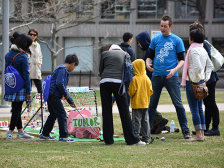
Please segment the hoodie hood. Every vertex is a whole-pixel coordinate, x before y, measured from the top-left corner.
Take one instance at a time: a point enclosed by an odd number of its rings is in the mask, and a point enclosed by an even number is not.
[[[115,44],[114,44],[108,49],[111,50],[122,50],[121,47]]]
[[[132,65],[134,69],[134,75],[138,76],[141,75],[146,75],[145,63],[144,60],[140,59],[136,59],[136,60],[132,62]]]
[[[10,46],[10,50],[9,48],[10,51],[15,50],[16,51],[25,53],[28,57],[29,59],[30,57],[30,53],[26,53],[25,51],[20,48],[17,47],[17,45],[13,44]]]
[[[142,32],[136,36],[136,38],[143,48],[140,49],[144,50],[147,50],[148,49],[151,42],[150,34],[146,31],[144,31]]]

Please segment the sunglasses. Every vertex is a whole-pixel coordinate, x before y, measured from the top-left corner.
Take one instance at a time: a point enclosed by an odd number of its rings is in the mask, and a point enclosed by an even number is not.
[[[28,35],[33,36],[37,36],[37,34],[33,34],[31,33]]]

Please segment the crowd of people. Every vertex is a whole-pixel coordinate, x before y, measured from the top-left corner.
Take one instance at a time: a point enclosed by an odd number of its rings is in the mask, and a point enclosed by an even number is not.
[[[189,42],[190,46],[187,52],[186,59],[184,55],[185,49],[183,41],[181,38],[171,32],[174,25],[171,17],[167,16],[163,16],[160,23],[161,34],[155,37],[151,40],[150,35],[147,31],[143,31],[136,36],[136,41],[138,45],[145,53],[144,59],[136,59],[134,51],[131,45],[134,36],[129,32],[124,33],[123,38],[124,42],[120,44],[111,44],[106,51],[102,52],[99,66],[99,70],[101,78],[100,83],[100,92],[102,107],[103,135],[104,143],[108,145],[114,144],[113,134],[114,133],[112,109],[113,103],[116,99],[122,125],[125,141],[127,145],[147,145],[152,134],[158,134],[164,129],[169,120],[165,118],[157,110],[162,89],[166,88],[175,107],[180,127],[184,138],[191,142],[196,141],[204,141],[206,136],[220,135],[219,127],[219,111],[215,101],[215,89],[216,83],[219,79],[216,72],[213,72],[213,65],[211,61],[211,49],[205,39],[205,31],[203,25],[197,21],[189,26]],[[21,113],[23,101],[30,101],[31,97],[31,84],[33,80],[39,94],[42,93],[41,71],[42,57],[40,46],[37,42],[38,32],[35,28],[29,30],[28,35],[15,32],[11,40],[12,44],[9,51],[5,57],[6,62],[5,67],[9,66],[16,54],[23,52],[15,58],[13,65],[23,78],[25,82],[24,88],[19,92],[11,94],[5,94],[5,100],[12,102],[12,113],[9,132],[7,134],[7,139],[13,139],[13,130],[17,127],[18,131],[17,138],[22,139],[33,139],[33,137],[26,133],[22,128]],[[71,106],[76,107],[72,99],[66,89],[69,79],[69,72],[73,71],[79,63],[78,58],[76,54],[71,54],[66,56],[65,63],[57,67],[52,74],[48,104],[49,115],[39,139],[44,140],[56,140],[49,135],[57,118],[59,125],[59,141],[70,142],[74,142],[74,139],[69,138],[66,123],[66,114],[60,99],[64,96]],[[181,85],[186,87],[186,94],[191,113],[195,131],[191,132],[197,136],[192,138],[188,125],[186,113],[181,98],[178,72],[183,66],[182,80]],[[125,85],[126,94],[118,94],[122,81],[123,68],[126,55],[128,62],[132,63],[134,70],[134,76],[131,82]],[[205,80],[209,91],[209,96],[202,100],[198,100],[194,98],[192,84],[198,85],[204,82]],[[203,112],[202,103],[204,101],[205,109],[205,116]],[[132,118],[129,111],[129,105],[132,109]],[[212,129],[209,128],[212,120]],[[179,132],[178,128],[175,132]]]

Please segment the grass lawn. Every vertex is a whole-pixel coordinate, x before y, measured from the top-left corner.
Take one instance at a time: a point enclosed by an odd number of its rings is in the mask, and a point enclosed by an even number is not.
[[[5,140],[6,137],[5,132],[0,132],[0,168],[9,167],[85,167],[144,167],[219,167],[223,167],[224,163],[224,123],[222,122],[224,119],[224,111],[220,111],[220,126],[221,136],[213,137],[206,137],[206,141],[202,142],[186,142],[181,133],[151,135],[154,137],[159,136],[159,138],[166,137],[165,141],[161,141],[160,139],[156,139],[152,144],[145,146],[127,146],[124,141],[115,142],[115,144],[111,146],[104,145],[103,142],[84,142],[66,143],[54,141],[55,142],[47,142],[39,141],[37,137],[33,140],[16,140],[16,139],[9,141]],[[122,129],[120,120],[118,114],[114,114],[114,133],[121,137]],[[175,121],[176,127],[180,128],[177,120],[176,113],[163,113],[163,116]],[[192,124],[191,113],[187,113],[188,123],[190,130],[194,129]],[[9,118],[0,118],[0,121],[5,120],[9,120]],[[14,138],[16,138],[16,134],[14,134]]]
[[[33,140],[16,140],[16,134],[14,134],[14,140],[6,141],[6,132],[0,132],[0,168],[29,167],[74,167],[121,167],[131,167],[135,168],[148,167],[210,167],[224,167],[224,111],[220,111],[220,128],[221,136],[211,137],[206,137],[205,142],[187,142],[183,137],[182,133],[152,135],[155,139],[156,135],[160,138],[165,136],[165,141],[161,141],[160,139],[156,139],[152,144],[145,146],[127,146],[124,141],[115,142],[115,144],[111,146],[104,145],[103,142],[85,142],[65,143],[56,141],[52,142],[47,142],[39,141],[37,137]],[[114,114],[114,134],[118,135],[122,138],[122,131],[120,119],[118,114]],[[164,113],[162,115],[170,120],[175,120],[176,127],[180,128],[177,118],[176,113]],[[168,95],[167,91],[163,91],[161,97],[160,104],[171,104],[171,101]],[[217,103],[223,103],[223,98],[224,92],[216,92]],[[187,113],[188,123],[190,130],[194,130],[191,113]],[[187,105],[186,94],[183,90],[182,95],[183,103]],[[10,118],[0,118],[0,121],[6,120],[10,121]],[[97,95],[99,96],[99,91],[97,91]]]

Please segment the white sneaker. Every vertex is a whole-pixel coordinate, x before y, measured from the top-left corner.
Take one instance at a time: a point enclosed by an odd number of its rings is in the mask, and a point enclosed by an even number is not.
[[[146,143],[140,140],[139,142],[134,145],[142,146],[145,146],[146,144]]]

